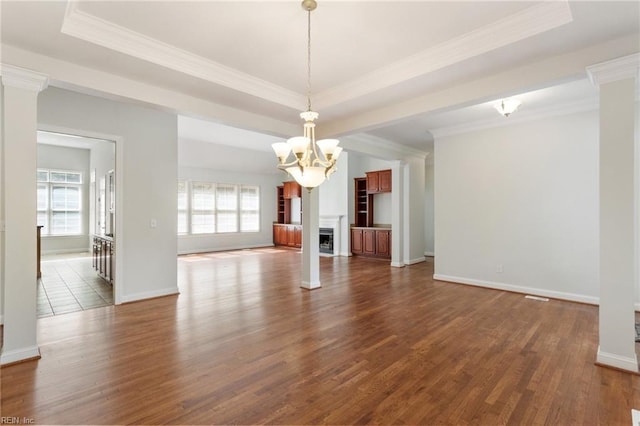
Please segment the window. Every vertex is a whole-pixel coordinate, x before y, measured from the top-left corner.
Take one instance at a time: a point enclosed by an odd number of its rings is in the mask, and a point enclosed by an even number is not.
[[[236,232],[238,231],[238,193],[236,185],[222,184],[218,184],[216,187],[216,205],[217,227],[216,231],[219,233]]]
[[[215,184],[211,183],[196,182],[192,182],[191,189],[191,233],[195,234],[208,233],[214,233],[216,220],[215,211]]]
[[[37,169],[37,224],[43,226],[42,235],[77,235],[82,233],[82,173],[73,171],[62,171]]]
[[[178,234],[182,235],[193,234],[255,232],[260,232],[260,210],[259,187],[254,186],[180,180],[177,187],[178,221]]]
[[[255,186],[241,186],[240,209],[241,215],[240,220],[241,232],[258,232],[260,229],[260,218],[259,187]]]

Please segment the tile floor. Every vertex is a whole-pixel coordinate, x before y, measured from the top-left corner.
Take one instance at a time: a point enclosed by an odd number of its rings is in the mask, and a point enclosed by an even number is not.
[[[113,293],[112,286],[99,276],[92,266],[92,258],[90,254],[77,253],[70,255],[43,256],[41,264],[42,278],[38,280],[37,303],[37,317],[45,317],[106,306],[113,304]]]

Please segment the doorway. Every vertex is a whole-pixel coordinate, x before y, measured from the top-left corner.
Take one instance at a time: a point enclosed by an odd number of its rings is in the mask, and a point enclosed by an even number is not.
[[[115,234],[115,154],[116,144],[112,141],[49,131],[38,131],[37,191],[38,197],[37,210],[38,224],[41,228],[41,276],[38,281],[37,304],[38,317],[48,316],[112,305],[115,299],[114,289],[115,263],[112,258]],[[102,263],[96,263],[96,243],[99,239],[109,241],[108,250],[100,253]],[[108,262],[108,270],[101,267]]]

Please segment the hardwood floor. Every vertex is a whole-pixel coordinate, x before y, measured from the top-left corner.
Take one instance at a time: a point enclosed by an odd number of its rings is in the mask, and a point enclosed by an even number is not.
[[[363,258],[320,258],[322,288],[311,292],[300,289],[300,253],[287,250],[259,249],[178,258],[180,295],[39,319],[40,360],[2,368],[2,416],[28,417],[40,424],[477,424],[631,425],[631,408],[640,408],[640,377],[594,365],[597,347],[597,307],[566,302],[528,300],[522,295],[434,281],[432,261],[399,269],[389,267],[387,262]]]

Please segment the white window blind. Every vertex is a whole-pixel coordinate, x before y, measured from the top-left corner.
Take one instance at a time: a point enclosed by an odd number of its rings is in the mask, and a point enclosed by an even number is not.
[[[214,233],[216,224],[215,207],[215,184],[203,182],[192,182],[191,190],[191,231],[193,234]]]
[[[178,234],[234,233],[241,232],[260,232],[260,193],[259,186],[253,185],[244,185],[207,182],[196,182],[184,180],[179,180],[177,184],[178,228]]]
[[[240,222],[241,232],[256,232],[260,230],[260,207],[259,186],[243,186],[241,187],[240,208]]]
[[[216,184],[216,194],[217,232],[221,233],[236,232],[238,231],[238,190],[237,185],[225,184]]]

